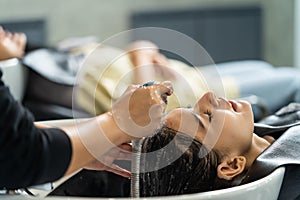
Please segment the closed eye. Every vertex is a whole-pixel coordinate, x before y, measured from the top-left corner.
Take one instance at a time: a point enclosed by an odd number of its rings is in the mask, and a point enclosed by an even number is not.
[[[207,115],[208,115],[209,119],[209,122],[211,122],[213,117],[212,113],[208,110],[207,110],[203,113]]]
[[[200,118],[193,110],[189,109],[191,113],[195,118],[203,129],[205,129],[205,127],[203,123]]]

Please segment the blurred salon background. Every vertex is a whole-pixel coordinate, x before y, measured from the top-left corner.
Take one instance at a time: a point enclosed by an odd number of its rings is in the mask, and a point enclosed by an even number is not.
[[[80,0],[63,1],[55,0],[0,0],[0,23],[12,30],[17,29],[25,31],[29,34],[29,41],[34,45],[45,45],[50,46],[65,38],[77,36],[96,36],[100,41],[120,32],[131,28],[143,26],[160,26],[174,29],[183,32],[200,42],[208,51],[216,62],[249,58],[262,59],[274,65],[300,66],[299,18],[300,8],[298,0],[187,0],[183,1],[179,0],[114,0],[110,1]],[[238,46],[232,43],[234,38],[238,44],[251,45],[247,52],[233,49]],[[227,42],[234,46],[229,51],[215,49],[223,45],[228,47]]]
[[[53,0],[0,0],[0,25],[13,32],[25,32],[28,38],[27,51],[29,52],[36,49],[57,47],[60,42],[69,39],[67,44],[71,46],[77,42],[92,41],[103,41],[123,31],[140,27],[162,27],[176,30],[189,36],[201,44],[211,56],[215,63],[224,63],[229,61],[260,60],[275,67],[281,66],[288,66],[294,68],[300,68],[300,0],[170,0],[113,0],[109,1],[85,0],[71,0],[67,1]],[[50,68],[43,65],[36,66],[42,69],[29,70],[29,76],[23,77],[24,71],[13,71],[4,73],[6,77],[4,77],[8,84],[14,84],[11,88],[12,92],[17,93],[17,99],[21,100],[34,114],[37,120],[61,119],[74,117],[72,110],[72,88],[73,84],[60,74],[53,79],[52,72],[42,71]],[[272,111],[292,100],[281,103],[273,102],[276,106]],[[133,40],[138,39],[133,37],[123,41],[125,46]],[[77,117],[86,116],[79,108]],[[273,100],[274,91],[270,91],[269,100]],[[37,62],[30,63],[34,66]],[[159,40],[153,42],[159,44]],[[261,94],[266,92],[262,89]],[[0,67],[4,65],[0,63]]]

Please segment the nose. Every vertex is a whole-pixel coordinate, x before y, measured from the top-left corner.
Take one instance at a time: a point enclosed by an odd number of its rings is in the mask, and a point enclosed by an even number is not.
[[[213,92],[208,92],[204,95],[207,100],[208,102],[209,100],[209,103],[215,107],[219,106],[218,105],[218,102],[216,96]]]
[[[206,92],[198,101],[197,103],[204,104],[212,105],[212,106],[216,107],[218,106],[218,102],[216,97],[214,93],[212,92]]]
[[[218,102],[216,97],[214,93],[212,92],[208,92],[204,94],[198,101],[194,106],[194,112],[199,113],[204,111],[209,110],[213,107],[217,107],[218,106]]]

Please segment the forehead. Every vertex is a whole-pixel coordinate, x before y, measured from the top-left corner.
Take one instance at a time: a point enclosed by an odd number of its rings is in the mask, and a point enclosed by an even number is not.
[[[183,120],[185,120],[185,118],[189,117],[188,114],[189,116],[188,110],[185,108],[177,108],[173,110],[166,114],[164,118],[164,122],[168,124],[169,123],[179,122]]]
[[[173,125],[179,121],[181,117],[181,111],[182,109],[180,108],[176,108],[178,109],[175,109],[166,114],[163,120],[163,122],[167,127],[172,128],[172,124]]]
[[[173,129],[182,133],[190,136],[194,138],[204,134],[203,130],[201,130],[201,127],[198,120],[194,117],[189,109],[183,108],[178,108],[171,111],[165,116],[164,121],[164,125],[168,127],[169,128]]]

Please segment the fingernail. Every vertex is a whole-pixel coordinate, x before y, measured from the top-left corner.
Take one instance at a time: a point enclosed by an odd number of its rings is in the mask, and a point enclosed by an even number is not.
[[[142,87],[153,86],[151,85],[158,84],[158,82],[153,81],[149,81],[151,82],[148,82],[142,85]]]
[[[169,93],[168,94],[168,95],[172,95],[173,91],[173,86],[171,82],[169,81],[165,81],[161,83],[166,87],[170,89]]]

